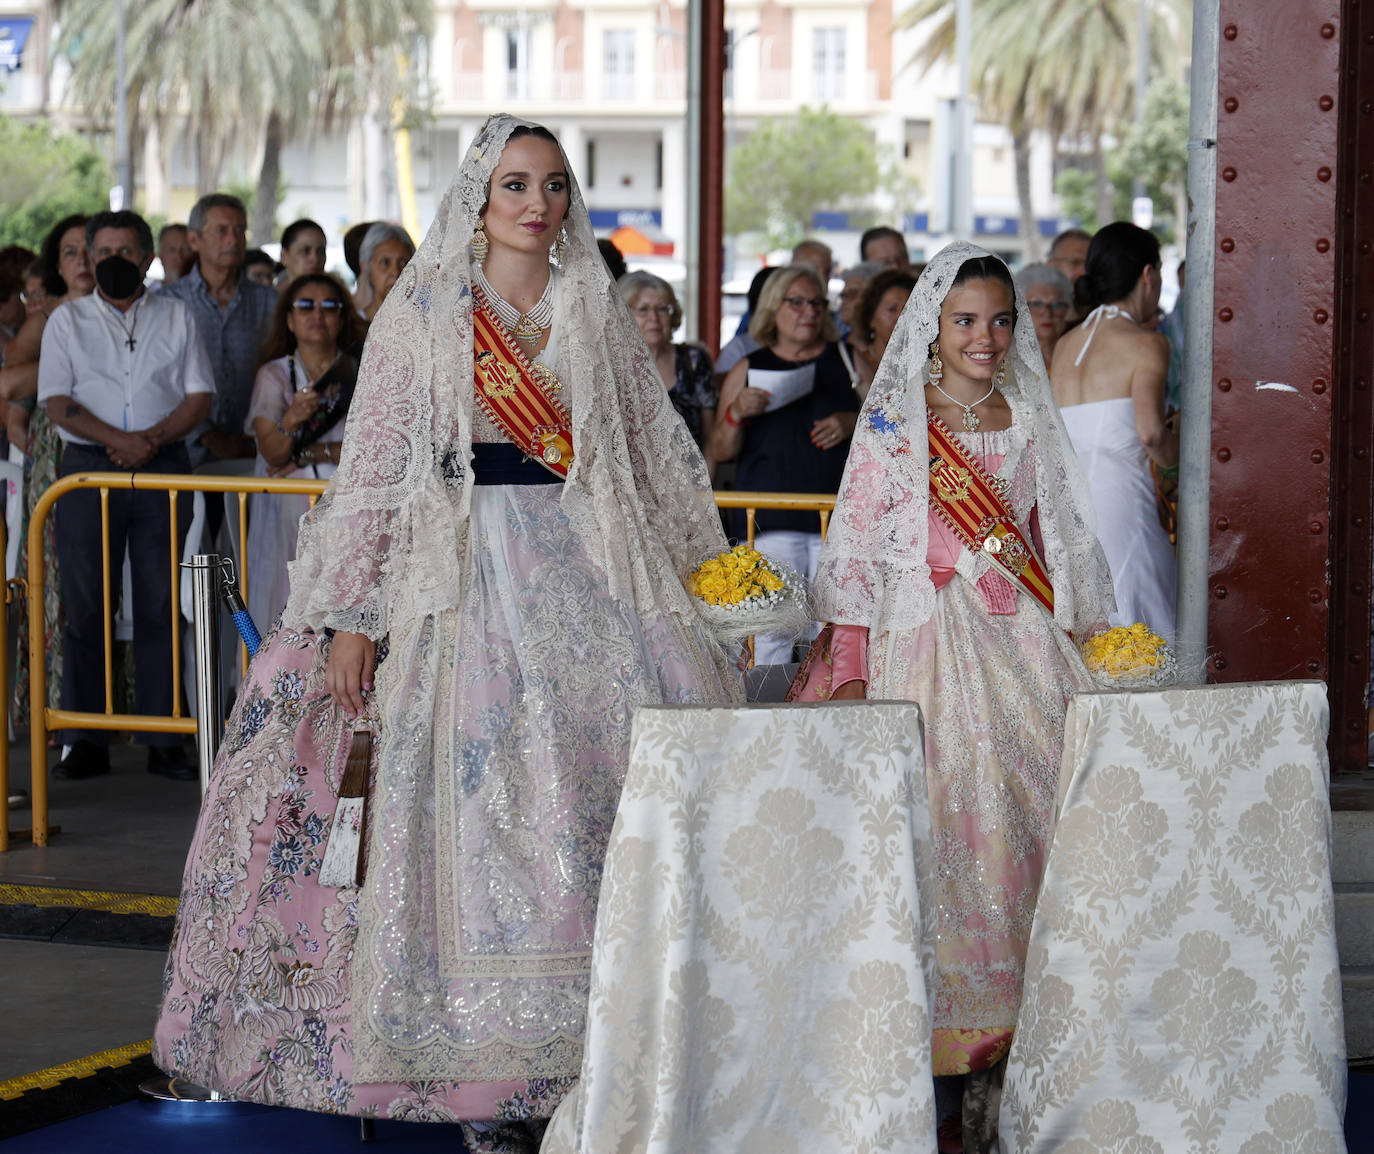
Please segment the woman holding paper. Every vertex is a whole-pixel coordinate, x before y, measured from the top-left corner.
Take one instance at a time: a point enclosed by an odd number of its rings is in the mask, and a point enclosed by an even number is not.
[[[734,488],[744,491],[834,493],[838,490],[860,405],[852,352],[841,346],[823,286],[808,266],[793,263],[776,271],[766,283],[748,332],[763,346],[740,362],[724,377],[708,455],[714,461],[738,460]],[[814,575],[822,539],[815,513],[762,510],[757,514],[755,546],[767,555],[785,563],[809,580]],[[778,634],[756,637],[756,664],[786,663],[791,660],[792,639]],[[739,512],[731,529],[742,540],[747,529],[743,512]]]

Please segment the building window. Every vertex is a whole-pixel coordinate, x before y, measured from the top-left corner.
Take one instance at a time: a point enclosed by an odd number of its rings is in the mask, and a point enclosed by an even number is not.
[[[841,99],[845,96],[845,28],[817,28],[812,30],[813,60],[813,98],[823,101]]]
[[[603,98],[610,100],[629,100],[634,98],[634,82],[635,60],[634,49],[635,33],[633,29],[615,29],[603,31]]]
[[[532,31],[526,27],[508,28],[505,33],[506,49],[506,99],[525,100],[530,99],[530,86],[532,43]]]

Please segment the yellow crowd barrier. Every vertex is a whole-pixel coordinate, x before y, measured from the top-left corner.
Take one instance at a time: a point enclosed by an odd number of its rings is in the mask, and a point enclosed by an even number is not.
[[[239,548],[247,548],[247,495],[260,493],[309,495],[312,504],[325,489],[325,481],[245,476],[179,475],[84,471],[62,478],[38,497],[28,528],[27,606],[29,626],[31,807],[33,845],[48,844],[47,734],[59,728],[195,734],[196,721],[181,710],[180,592],[181,549],[177,529],[178,498],[183,493],[236,494]],[[113,695],[113,622],[114,578],[109,551],[109,496],[114,490],[166,491],[169,505],[173,638],[170,655],[174,693],[172,714],[168,717],[114,713]],[[105,701],[102,713],[67,710],[46,706],[46,656],[43,612],[45,579],[42,535],[54,505],[65,495],[79,489],[98,489],[101,497]],[[832,495],[720,491],[714,495],[720,509],[745,509],[748,543],[754,543],[757,510],[816,511],[823,536],[835,502]],[[0,742],[0,785],[8,798],[8,741]],[[0,853],[8,848],[10,831],[7,808],[0,817]],[[246,562],[238,564],[239,591],[246,597],[252,565]],[[8,671],[0,658],[0,700],[9,705]],[[7,619],[0,613],[0,657],[7,652]],[[0,524],[0,557],[4,556],[3,528]],[[15,591],[7,587],[7,603]]]

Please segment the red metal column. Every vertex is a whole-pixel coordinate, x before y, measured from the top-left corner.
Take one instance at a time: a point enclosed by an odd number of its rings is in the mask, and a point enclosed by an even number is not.
[[[1367,759],[1365,694],[1370,675],[1371,515],[1374,498],[1374,332],[1370,309],[1374,308],[1374,9],[1355,0],[1345,0],[1343,11],[1341,85],[1339,97],[1341,158],[1338,179],[1336,358],[1332,460],[1333,486],[1329,680],[1333,710],[1331,742],[1334,769],[1362,767]]]
[[[723,269],[723,176],[724,105],[723,82],[725,66],[724,0],[697,0],[694,10],[699,26],[704,64],[699,113],[700,118],[701,164],[699,189],[700,205],[697,301],[698,334],[715,356],[718,349],[721,320],[721,292]]]
[[[1336,295],[1334,256],[1338,159],[1340,17],[1336,0],[1221,0],[1220,12],[1217,235],[1214,328],[1209,646],[1211,675],[1219,681],[1327,677],[1331,491],[1333,336]]]

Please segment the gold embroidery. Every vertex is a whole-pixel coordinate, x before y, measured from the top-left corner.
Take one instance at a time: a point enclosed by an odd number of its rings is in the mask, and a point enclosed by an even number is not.
[[[971,474],[967,468],[937,456],[931,459],[930,474],[942,501],[961,501],[967,499],[971,490]]]
[[[482,379],[484,390],[488,396],[499,399],[510,399],[516,395],[519,382],[518,371],[513,367],[503,362],[490,351],[481,351],[474,359],[475,367]]]

